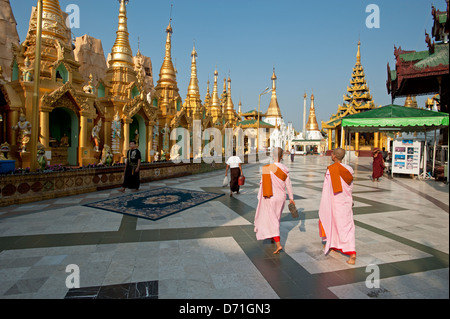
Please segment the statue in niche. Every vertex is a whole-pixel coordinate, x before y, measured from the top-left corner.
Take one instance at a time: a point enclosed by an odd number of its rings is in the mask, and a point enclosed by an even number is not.
[[[69,144],[69,139],[66,133],[64,133],[64,134],[60,141],[60,145],[58,146],[63,147],[67,147],[71,146]]]
[[[30,70],[31,70],[30,66],[31,64],[29,60],[28,56],[27,56],[24,62],[25,67],[23,73],[23,81],[25,82],[29,82],[33,81],[32,75]]]
[[[169,147],[170,139],[169,141],[170,128],[169,130],[168,125],[166,122],[165,127],[161,132],[163,135],[163,147],[162,151],[169,151]]]
[[[37,155],[37,161],[41,170],[45,170],[47,167],[47,158],[45,155],[45,146],[39,142],[37,148],[38,148]]]
[[[19,122],[14,126],[11,128],[14,130],[19,130],[19,133],[17,138],[17,142],[18,146],[21,150],[21,152],[26,152],[26,145],[29,143],[31,134],[31,125],[29,121],[28,122],[25,115],[22,110],[19,117]]]
[[[121,125],[120,118],[118,112],[117,112],[115,116],[111,126],[112,126],[112,151],[115,155],[116,154],[120,153],[120,149],[121,129]]]
[[[102,152],[102,157],[100,163],[101,164],[107,166],[111,166],[113,162],[113,155],[111,151],[111,149],[109,145],[105,144],[103,149]]]
[[[95,89],[92,83],[93,77],[92,73],[91,75],[90,73],[88,85],[84,86],[83,89],[84,92],[89,94],[93,94],[95,93]]]
[[[100,119],[98,123],[94,126],[92,130],[91,137],[94,143],[94,148],[95,152],[99,152],[101,138],[100,140],[100,132],[102,124],[102,120]]]

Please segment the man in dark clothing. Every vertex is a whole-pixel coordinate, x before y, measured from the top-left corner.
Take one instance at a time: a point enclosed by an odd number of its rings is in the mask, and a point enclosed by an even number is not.
[[[135,190],[139,190],[140,184],[140,177],[139,173],[141,160],[141,155],[140,151],[136,147],[136,143],[134,140],[130,142],[130,148],[127,153],[126,165],[124,172],[124,181],[122,187],[119,191],[124,192],[126,188]]]

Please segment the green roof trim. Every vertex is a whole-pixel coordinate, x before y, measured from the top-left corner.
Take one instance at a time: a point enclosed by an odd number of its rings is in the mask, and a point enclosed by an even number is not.
[[[449,114],[440,112],[431,111],[424,109],[411,108],[392,104],[361,113],[351,115],[342,119],[342,127],[404,127],[411,126],[424,127],[426,126],[441,127],[449,125]]]
[[[400,55],[401,60],[405,62],[409,62],[418,61],[415,65],[415,67],[420,68],[431,67],[435,67],[439,65],[449,65],[449,43],[444,43],[442,44],[435,44],[435,51],[431,54],[429,50],[414,52],[405,53]]]

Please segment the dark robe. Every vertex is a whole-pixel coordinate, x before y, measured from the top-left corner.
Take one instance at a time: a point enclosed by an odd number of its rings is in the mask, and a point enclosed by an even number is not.
[[[239,177],[241,176],[240,173],[240,168],[238,167],[236,168],[231,168],[230,171],[230,188],[231,192],[239,192],[240,187],[238,183]]]
[[[374,179],[379,178],[382,176],[383,176],[384,169],[385,167],[382,155],[380,151],[376,157],[374,157],[373,164],[373,169],[372,178]]]
[[[124,180],[123,184],[123,188],[135,189],[138,190],[140,186],[140,179],[139,170],[137,173],[136,170],[138,163],[141,159],[141,154],[139,150],[137,149],[133,149],[135,150],[128,150],[127,155],[127,162],[125,172]]]

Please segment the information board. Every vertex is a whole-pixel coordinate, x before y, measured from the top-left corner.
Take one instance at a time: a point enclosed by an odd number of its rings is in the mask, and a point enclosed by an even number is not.
[[[402,140],[396,140],[393,142],[392,165],[392,172],[402,174],[409,174],[420,175],[420,169],[421,153],[422,143],[419,141],[415,141],[411,139],[404,139]]]

